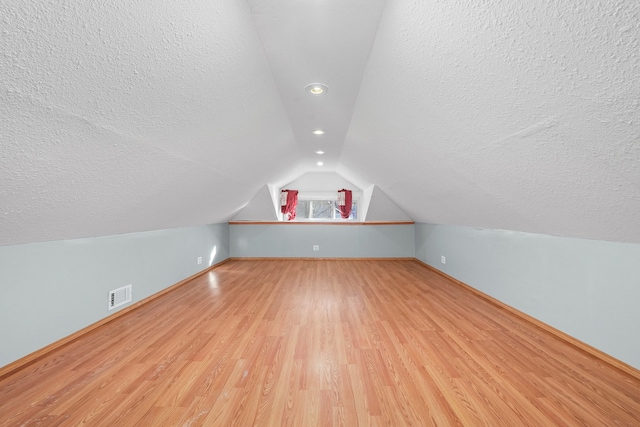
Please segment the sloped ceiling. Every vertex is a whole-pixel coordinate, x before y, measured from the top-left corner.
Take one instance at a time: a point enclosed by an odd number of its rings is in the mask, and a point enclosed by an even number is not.
[[[300,154],[247,4],[240,1],[172,1],[126,2],[108,1],[45,2],[11,1],[0,4],[1,45],[0,64],[1,121],[2,147],[0,154],[0,242],[4,244],[105,235],[225,221],[265,183],[287,174],[290,167],[300,162]]]
[[[640,243],[640,3],[636,1],[513,1],[387,1],[342,152],[340,171],[348,171],[375,183],[416,221],[524,231],[556,235]]]
[[[305,173],[319,170],[316,161],[324,160],[323,170],[335,171],[362,188],[375,184],[416,221],[514,230],[626,242],[640,242],[640,5],[635,1],[522,2],[518,1],[403,1],[265,0],[235,1],[35,2],[14,0],[0,5],[0,245],[106,235],[227,221],[266,184],[284,184]],[[320,98],[304,93],[305,84],[324,82],[330,91]],[[310,133],[319,127],[327,132],[319,137]]]

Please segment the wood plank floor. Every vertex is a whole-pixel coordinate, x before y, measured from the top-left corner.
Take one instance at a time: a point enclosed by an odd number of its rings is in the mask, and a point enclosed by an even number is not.
[[[460,425],[515,426],[586,425],[591,426],[640,425],[640,383],[489,303],[413,261],[355,261],[262,260],[230,262],[55,351],[38,362],[0,381],[0,426],[60,425],[125,426],[399,426]]]

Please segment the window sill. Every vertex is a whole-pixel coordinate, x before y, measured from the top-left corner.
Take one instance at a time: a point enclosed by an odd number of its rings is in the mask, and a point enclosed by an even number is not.
[[[306,220],[298,221],[239,221],[229,221],[229,225],[342,225],[346,226],[379,225],[409,225],[414,224],[414,221],[372,221],[368,222],[356,221],[308,221]]]

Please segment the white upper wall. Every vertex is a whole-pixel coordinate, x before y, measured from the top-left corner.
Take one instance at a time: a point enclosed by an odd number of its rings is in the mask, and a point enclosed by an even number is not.
[[[317,172],[303,175],[283,187],[285,189],[298,190],[301,197],[317,198],[321,200],[329,197],[335,197],[341,188],[352,190],[354,198],[360,202],[359,221],[410,221],[411,219],[378,188],[374,185],[362,190],[337,173],[321,173]],[[241,221],[270,221],[283,220],[278,212],[279,199],[274,198],[269,187],[265,185],[233,219]]]
[[[273,196],[271,189],[268,185],[264,185],[250,201],[247,205],[242,208],[233,219],[239,221],[276,221],[280,220],[279,211],[276,209],[277,205]]]
[[[365,217],[365,221],[411,221],[412,219],[395,204],[381,189],[374,185],[370,190],[364,192],[364,196],[367,201]]]
[[[311,172],[303,175],[283,186],[282,188],[298,190],[305,192],[336,192],[341,189],[348,189],[354,191],[360,191],[362,190],[337,173],[329,172]]]

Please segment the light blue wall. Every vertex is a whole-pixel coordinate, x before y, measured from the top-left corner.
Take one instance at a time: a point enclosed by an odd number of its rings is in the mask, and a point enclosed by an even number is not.
[[[230,245],[232,257],[306,257],[329,258],[402,258],[415,256],[414,233],[414,224],[372,225],[341,225],[289,224],[230,224]],[[320,245],[320,251],[314,252],[313,245]]]
[[[546,323],[632,366],[640,368],[640,245],[557,237],[517,232],[476,229],[472,228],[424,224],[416,224],[416,258],[497,299]],[[446,264],[441,264],[441,255],[446,256]]]
[[[203,226],[93,238],[0,247],[0,361],[0,366],[4,366],[108,316],[130,304],[108,311],[108,291],[123,286],[133,284],[133,303],[152,295],[204,269],[229,257],[229,234],[228,223]],[[197,257],[203,257],[203,264],[197,265]],[[214,247],[216,251],[215,259],[210,259]]]
[[[640,341],[637,330],[640,325],[640,245],[554,237],[524,233],[425,224],[381,225],[288,225],[284,224],[238,225],[217,224],[206,226],[93,238],[0,247],[0,367],[5,365],[102,319],[116,311],[107,311],[107,291],[132,283],[134,303],[162,290],[209,266],[211,252],[215,246],[217,253],[213,264],[231,257],[261,257],[394,258],[415,257],[517,309],[522,311],[635,367],[640,369]],[[319,253],[312,250],[313,244],[321,245]],[[441,255],[447,256],[447,264],[440,264]],[[197,265],[196,259],[203,256],[203,265]]]

